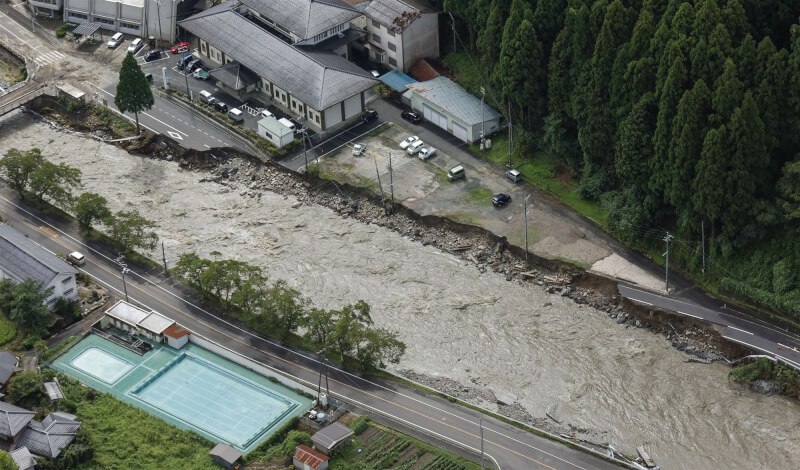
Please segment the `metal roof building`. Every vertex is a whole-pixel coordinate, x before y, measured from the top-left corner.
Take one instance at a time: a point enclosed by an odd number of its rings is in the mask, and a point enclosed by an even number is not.
[[[499,130],[502,115],[486,104],[481,105],[481,100],[468,92],[448,78],[440,76],[431,80],[411,84],[407,86],[411,93],[411,107],[422,114],[425,119],[448,131],[463,141],[469,143],[479,140],[482,128],[488,136]]]
[[[36,413],[10,404],[5,402],[0,401],[0,436],[9,439],[13,439],[32,420]]]
[[[124,331],[142,335],[148,338],[162,343],[166,341],[164,337],[164,332],[176,323],[174,321],[153,311],[148,312],[137,307],[127,302],[120,300],[107,310],[105,316],[101,320],[101,325],[104,327],[111,325]]]
[[[296,42],[315,37],[340,24],[347,22],[360,16],[360,12],[340,0],[241,0],[241,3],[255,11],[275,24],[276,28],[287,34]]]
[[[0,268],[7,276],[12,278],[17,282],[21,282],[29,278],[42,282],[46,286],[60,273],[68,273],[73,275],[77,272],[73,267],[22,234],[7,224],[0,224]]]
[[[311,438],[315,449],[328,456],[332,455],[340,448],[345,445],[354,434],[353,430],[337,422],[334,422],[314,434]]]
[[[35,454],[50,458],[54,458],[58,456],[63,448],[71,443],[82,423],[77,421],[76,416],[60,411],[49,414],[42,422],[31,421],[20,434],[16,442],[18,446],[26,447]]]
[[[0,352],[0,386],[4,386],[14,373],[22,371],[22,369],[18,367],[19,361],[15,355],[5,349],[4,351]]]
[[[408,85],[418,82],[415,79],[403,73],[398,70],[394,69],[381,76],[380,81],[394,90],[401,93],[406,91]]]

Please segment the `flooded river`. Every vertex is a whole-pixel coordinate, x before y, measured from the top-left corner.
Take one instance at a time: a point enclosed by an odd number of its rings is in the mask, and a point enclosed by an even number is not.
[[[51,161],[81,167],[85,190],[102,194],[114,210],[135,208],[159,224],[158,233],[165,243],[170,264],[180,253],[193,251],[206,256],[212,251],[262,266],[274,279],[284,279],[320,306],[334,307],[361,299],[371,304],[376,325],[396,329],[409,348],[398,368],[483,386],[498,396],[509,392],[534,417],[541,418],[555,405],[565,422],[630,453],[642,444],[664,469],[787,469],[800,467],[800,403],[781,397],[764,397],[727,384],[727,366],[686,363],[687,356],[671,347],[666,340],[645,330],[620,326],[601,312],[546,293],[539,287],[507,282],[501,274],[480,272],[460,259],[376,226],[358,223],[318,206],[291,207],[297,199],[266,191],[258,199],[240,195],[240,190],[209,182],[199,182],[204,174],[178,171],[177,164],[134,157],[114,147],[56,131],[19,113],[0,119],[0,149],[39,147]]]

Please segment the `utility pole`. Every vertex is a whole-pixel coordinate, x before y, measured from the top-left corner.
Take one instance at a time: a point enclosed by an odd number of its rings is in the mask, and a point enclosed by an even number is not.
[[[484,439],[482,421],[482,414],[481,414],[479,419],[479,423],[481,440],[481,468],[482,470],[485,468],[484,465]]]
[[[320,362],[320,369],[318,385],[318,394],[317,399],[319,403],[321,392],[321,388],[323,373],[325,377],[326,392],[328,400],[330,400],[330,395],[328,379],[328,370],[325,353],[327,347],[326,347],[317,352]]]
[[[159,41],[158,39],[159,48],[161,48],[163,41],[163,35],[161,23],[160,9],[160,5],[162,0],[156,0],[157,10],[158,19],[159,31]]]
[[[482,114],[481,129],[481,150],[485,150],[485,125],[484,110],[485,88],[481,85],[480,90],[482,95],[481,100],[481,110]]]
[[[162,247],[162,256],[165,272],[168,272],[167,263],[167,261],[165,255],[165,251],[163,239],[161,243]]]
[[[453,32],[453,48],[454,46],[453,53],[457,52],[456,49],[456,27],[454,18],[452,14],[448,12],[449,15],[451,19],[451,21]]]
[[[664,239],[666,243],[666,251],[664,255],[666,257],[665,282],[665,291],[668,295],[669,291],[668,275],[669,273],[669,243],[672,238],[674,238],[668,231]]]
[[[509,111],[508,115],[509,125],[508,150],[508,167],[511,168],[512,166],[512,132],[511,109],[511,103],[509,98]]]
[[[373,156],[373,160],[375,165],[377,178],[379,184],[379,188],[381,193],[382,200],[382,204],[386,203],[385,202],[385,195],[382,188],[382,185],[376,157]]]
[[[527,216],[528,212],[527,209],[528,199],[531,197],[529,193],[524,200],[524,214],[525,236],[525,253],[526,267],[528,264],[528,227]]]
[[[186,66],[185,68],[186,63],[184,63],[184,68],[182,71],[183,74],[185,79],[186,89],[186,94],[190,101],[192,99],[188,83],[188,75],[186,71]]]
[[[393,181],[392,157],[392,152],[389,152],[389,165],[390,183],[391,205],[390,213],[393,213],[394,205]]]
[[[308,169],[307,148],[306,145],[306,130],[303,130],[303,138],[302,136],[303,142],[303,149],[305,164],[305,170],[307,173]]]
[[[702,255],[702,272],[705,273],[705,253],[704,232],[704,220],[701,220],[701,233]]]
[[[120,255],[115,261],[120,265],[121,269],[121,275],[123,283],[123,286],[126,302],[128,302],[128,297],[126,283],[125,275],[128,271],[127,265],[124,261],[123,255]]]

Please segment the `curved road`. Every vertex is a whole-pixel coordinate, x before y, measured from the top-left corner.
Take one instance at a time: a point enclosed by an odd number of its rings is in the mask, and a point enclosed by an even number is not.
[[[474,456],[480,448],[480,413],[397,383],[372,377],[366,377],[333,367],[330,371],[330,387],[332,395],[354,405],[379,419],[390,420],[394,426],[447,447],[464,449]],[[296,350],[232,324],[211,314],[170,284],[170,280],[133,268],[126,278],[130,301],[159,312],[198,334],[310,386],[315,389],[318,380],[319,362],[309,353]],[[521,430],[504,422],[483,416],[484,447],[488,462],[496,461],[501,469],[543,469],[556,470],[610,469],[619,467],[596,456]],[[6,187],[2,187],[0,198],[0,215],[12,226],[54,253],[64,254],[77,250],[86,253],[88,262],[80,269],[121,296],[123,288],[118,266],[109,254],[86,245],[74,224],[59,217],[39,214],[25,203],[20,203]]]

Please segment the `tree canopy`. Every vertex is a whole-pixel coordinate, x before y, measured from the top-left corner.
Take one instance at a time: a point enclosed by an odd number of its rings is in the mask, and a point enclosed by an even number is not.
[[[124,59],[121,65],[114,103],[121,112],[133,112],[135,115],[137,130],[139,130],[138,112],[148,110],[154,105],[154,98],[149,83],[136,60],[129,52]]]

